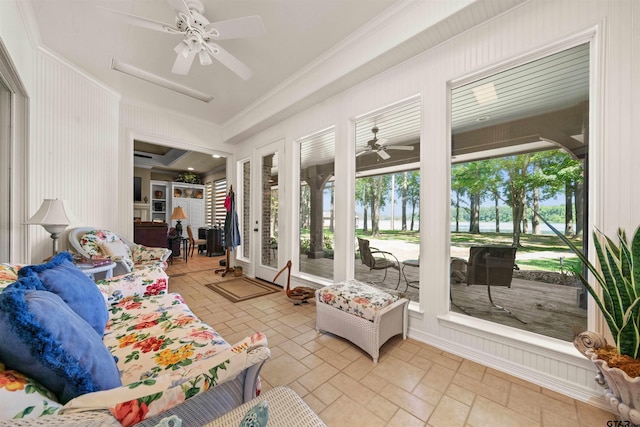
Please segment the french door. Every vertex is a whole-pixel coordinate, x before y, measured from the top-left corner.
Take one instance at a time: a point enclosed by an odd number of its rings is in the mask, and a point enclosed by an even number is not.
[[[255,153],[255,167],[252,174],[252,189],[253,199],[252,232],[252,258],[255,264],[255,277],[272,282],[280,267],[279,256],[279,200],[282,188],[279,184],[278,164],[281,157],[280,153],[282,144],[278,142],[257,149]]]

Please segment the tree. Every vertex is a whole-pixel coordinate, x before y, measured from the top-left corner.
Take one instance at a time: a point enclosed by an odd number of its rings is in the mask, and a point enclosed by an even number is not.
[[[488,189],[487,184],[493,174],[493,167],[488,161],[478,161],[455,165],[452,169],[452,190],[466,193],[470,199],[469,210],[469,232],[478,234],[480,233],[479,224],[479,215],[481,203]]]
[[[407,200],[411,207],[411,213],[410,230],[413,231],[416,217],[416,208],[419,207],[420,197],[420,174],[419,170],[415,170],[408,173],[407,180]]]
[[[505,190],[506,202],[512,209],[513,235],[512,245],[520,247],[521,224],[522,226],[525,210],[525,200],[527,192],[532,182],[528,180],[529,170],[531,163],[531,153],[516,155],[503,158],[499,162],[507,174],[508,178],[505,184]]]
[[[301,183],[300,190],[300,216],[299,225],[300,229],[308,229],[310,225],[310,190],[309,186],[305,183]]]
[[[385,206],[386,202],[383,195],[388,193],[390,185],[390,175],[377,175],[369,178],[368,179],[370,183],[367,190],[371,209],[371,235],[376,237],[379,233],[379,220],[381,208]]]
[[[363,206],[363,228],[362,226],[364,232],[368,231],[368,203],[367,182],[365,181],[370,178],[358,178],[355,183],[356,188],[355,195],[356,203]]]
[[[408,172],[404,171],[401,176],[401,181],[399,185],[398,191],[401,198],[401,230],[406,232],[407,228],[407,198],[408,176]]]

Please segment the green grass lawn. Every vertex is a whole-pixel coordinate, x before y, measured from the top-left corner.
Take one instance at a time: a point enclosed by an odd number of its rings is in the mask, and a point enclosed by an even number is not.
[[[540,254],[539,258],[533,256],[518,260],[519,268],[527,270],[539,270],[559,272],[568,272],[580,267],[580,262],[566,245],[556,235],[538,235],[522,234],[520,240],[521,245],[518,249],[518,254]],[[503,233],[487,232],[480,234],[474,234],[462,232],[451,232],[451,246],[468,247],[480,245],[512,245],[512,233]],[[420,242],[418,231],[402,231],[396,230],[390,231],[384,230],[375,238],[381,240],[392,240],[416,243]],[[370,232],[365,232],[359,228],[356,232],[357,237],[371,238]],[[582,239],[572,239],[578,248],[582,248]],[[564,258],[562,269],[560,263],[560,257]],[[544,252],[554,252],[551,256]]]

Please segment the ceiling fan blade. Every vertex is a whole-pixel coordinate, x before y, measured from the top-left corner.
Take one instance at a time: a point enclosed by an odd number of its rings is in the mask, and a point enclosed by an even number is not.
[[[390,158],[391,156],[383,149],[381,149],[377,151],[376,152],[381,159],[386,160]]]
[[[414,146],[404,146],[398,145],[396,146],[386,146],[386,149],[401,150],[408,151],[412,151],[414,150]]]
[[[382,138],[377,138],[376,141],[379,145],[384,145],[389,141],[387,140],[389,139],[385,138],[380,137]]]
[[[371,150],[367,148],[368,149],[364,149],[364,150],[359,152],[358,154],[357,152],[355,157],[359,157],[359,156],[367,154],[372,152]]]
[[[188,7],[184,0],[167,0],[167,3],[175,10],[184,14],[188,17],[192,16],[191,12]]]
[[[210,23],[205,26],[205,30],[209,32],[213,31],[218,33],[218,35],[213,34],[212,37],[216,40],[253,37],[267,34],[261,18],[257,15]]]
[[[187,57],[181,54],[177,54],[172,70],[173,73],[178,74],[184,75],[188,74],[194,59],[197,53],[195,50],[187,50]]]
[[[216,44],[212,43],[205,43],[212,56],[212,57],[220,62],[243,79],[246,80],[250,79],[253,74],[253,71],[243,63],[227,51]]]
[[[107,8],[99,7],[101,9],[118,16],[119,20],[126,23],[148,29],[172,34],[183,34],[183,33],[171,25],[157,21],[126,13]]]

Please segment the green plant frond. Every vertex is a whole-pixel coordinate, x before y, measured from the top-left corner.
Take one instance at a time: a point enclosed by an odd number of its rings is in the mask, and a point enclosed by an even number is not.
[[[630,251],[631,249],[632,276],[633,280],[633,285],[637,295],[640,294],[640,227],[638,227],[631,242]]]
[[[611,298],[611,305],[608,306],[618,325],[622,325],[624,312],[620,304],[622,298],[615,279],[614,272],[616,268],[615,263],[615,257],[610,261],[614,264],[610,266],[609,248],[608,244],[605,248],[602,247],[599,239],[596,233],[594,231],[593,236],[595,249],[602,276],[602,280],[598,280],[599,283],[605,294],[605,303],[607,302],[606,298],[607,296]]]
[[[605,247],[609,275],[611,278],[610,286],[614,286],[618,297],[616,301],[622,316],[624,316],[625,307],[629,307],[635,299],[634,290],[629,285],[628,277],[623,275],[624,254],[623,245],[621,245],[615,253],[614,253],[610,247]],[[601,266],[601,270],[605,270],[604,266]]]
[[[596,304],[599,308],[611,332],[614,337],[619,333],[620,327],[609,308],[613,302],[605,303],[605,300],[611,301],[610,296],[606,293],[604,293],[604,300],[596,291],[587,280],[581,273],[577,273],[576,275],[580,280],[583,285],[587,289],[588,293],[592,296]]]

